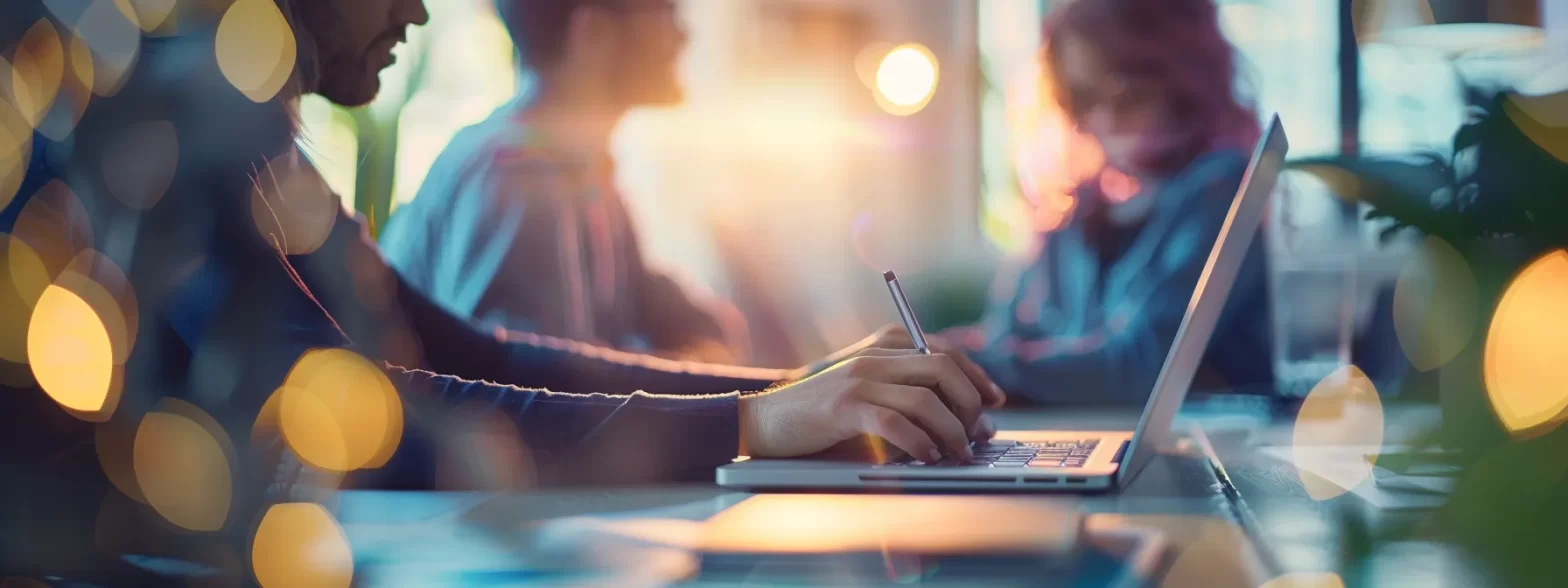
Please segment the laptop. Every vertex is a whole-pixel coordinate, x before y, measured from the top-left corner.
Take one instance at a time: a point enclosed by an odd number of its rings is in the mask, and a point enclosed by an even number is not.
[[[747,490],[803,491],[808,490],[1051,491],[1092,491],[1124,487],[1154,456],[1166,439],[1204,354],[1252,240],[1256,235],[1288,149],[1288,141],[1278,115],[1272,118],[1252,156],[1196,287],[1137,427],[1132,431],[1002,431],[990,442],[975,444],[976,461],[964,464],[929,464],[908,458],[883,464],[812,459],[745,459],[716,469],[719,486]]]

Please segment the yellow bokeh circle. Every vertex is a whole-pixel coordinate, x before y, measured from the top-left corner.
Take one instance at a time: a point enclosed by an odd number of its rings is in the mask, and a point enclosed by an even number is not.
[[[304,354],[291,371],[284,384],[276,393],[279,398],[277,410],[283,436],[290,449],[309,465],[333,472],[379,467],[388,461],[400,442],[403,428],[403,414],[401,402],[393,385],[379,366],[346,349],[316,349]]]
[[[342,528],[324,508],[314,503],[281,503],[269,507],[258,526],[252,543],[251,562],[257,583],[264,588],[293,588],[297,587],[346,588],[351,585],[354,569],[352,552]]]
[[[1514,278],[1500,299],[1488,330],[1484,353],[1483,372],[1488,398],[1498,420],[1515,438],[1528,438],[1549,432],[1562,422],[1568,405],[1568,306],[1565,302],[1568,291],[1568,251],[1556,250],[1532,262]]]
[[[164,399],[156,410],[145,415],[137,430],[133,450],[133,464],[136,482],[146,503],[172,524],[194,531],[217,531],[227,522],[233,498],[233,449],[226,434],[216,421],[196,406],[176,399]]]

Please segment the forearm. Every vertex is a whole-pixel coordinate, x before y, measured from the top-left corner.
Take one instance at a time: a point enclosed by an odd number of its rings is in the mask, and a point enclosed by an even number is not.
[[[444,418],[452,408],[464,407],[458,419],[484,417],[473,409],[503,416],[515,425],[520,439],[536,470],[534,478],[544,485],[564,485],[670,481],[710,475],[712,468],[730,461],[739,454],[738,392],[698,397],[672,397],[637,393],[626,395],[557,393],[467,380],[425,372],[392,368],[389,373],[410,404],[437,418],[418,419],[429,426],[425,433],[435,439],[452,438],[450,427],[465,427],[467,421]],[[404,461],[397,475],[402,478],[424,479],[430,477],[430,467]]]
[[[610,350],[568,340],[516,332],[483,333],[469,323],[452,316],[400,281],[399,299],[421,344],[426,367],[434,371],[528,387],[570,391],[592,390],[613,394],[630,394],[637,391],[690,395],[717,394],[740,390],[761,390],[789,376],[785,371],[679,362]]]

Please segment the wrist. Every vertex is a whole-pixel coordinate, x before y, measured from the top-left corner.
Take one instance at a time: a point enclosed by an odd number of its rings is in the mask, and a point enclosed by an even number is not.
[[[755,415],[756,409],[755,403],[764,393],[742,394],[737,401],[739,439],[738,446],[738,456],[750,456],[757,445],[755,438],[757,428],[755,423],[756,419]]]

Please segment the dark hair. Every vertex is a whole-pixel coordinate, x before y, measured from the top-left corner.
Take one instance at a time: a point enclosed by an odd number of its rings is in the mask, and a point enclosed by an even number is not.
[[[521,62],[530,67],[539,67],[554,64],[564,56],[571,17],[577,9],[587,3],[583,0],[495,0],[496,11],[517,49]]]
[[[1213,0],[1077,0],[1067,3],[1048,19],[1044,28],[1047,73],[1060,80],[1060,65],[1056,60],[1062,38],[1070,34],[1088,42],[1111,71],[1153,76],[1168,92],[1177,116],[1210,131],[1210,143],[1232,143],[1251,147],[1261,133],[1255,110],[1236,93],[1237,56],[1219,27],[1218,10]],[[1055,98],[1068,112],[1072,112],[1071,98],[1059,90]]]

